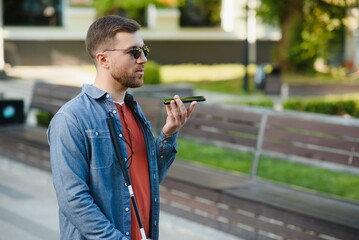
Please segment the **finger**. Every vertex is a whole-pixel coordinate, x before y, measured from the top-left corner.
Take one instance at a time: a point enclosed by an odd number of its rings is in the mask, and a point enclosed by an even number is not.
[[[178,117],[181,122],[186,121],[188,113],[187,114],[187,109],[184,105],[180,107],[178,113]]]
[[[172,109],[170,105],[169,105],[164,106],[166,107],[166,111],[168,116],[173,117],[174,117],[172,111]]]
[[[191,115],[193,111],[197,104],[196,100],[195,102],[194,100],[190,105],[187,110],[187,117],[189,118]]]
[[[173,111],[174,115],[178,115],[181,111],[181,107],[183,104],[181,100],[182,99],[177,98],[173,98],[175,99],[171,101],[171,105],[172,113]]]
[[[174,100],[175,100],[179,110],[183,116],[183,114],[186,115],[187,115],[187,109],[185,105],[182,101],[178,96],[179,95],[175,95]]]

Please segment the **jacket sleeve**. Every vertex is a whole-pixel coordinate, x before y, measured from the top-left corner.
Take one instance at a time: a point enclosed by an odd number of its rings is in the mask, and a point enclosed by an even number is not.
[[[156,137],[156,142],[158,165],[159,178],[159,182],[163,181],[171,165],[175,159],[178,148],[177,142],[178,132],[170,136],[166,136],[161,132],[157,138]]]
[[[59,209],[86,239],[127,239],[123,234],[114,227],[101,211],[97,205],[95,204],[88,185],[89,179],[89,162],[86,149],[86,137],[83,130],[82,132],[74,119],[65,113],[61,112],[56,114],[49,127],[47,134],[50,147],[50,153],[53,181],[57,197]]]

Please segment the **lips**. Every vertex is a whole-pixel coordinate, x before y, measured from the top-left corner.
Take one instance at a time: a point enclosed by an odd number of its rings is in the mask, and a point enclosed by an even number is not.
[[[136,69],[135,72],[138,73],[144,74],[144,68],[139,68],[141,69]]]

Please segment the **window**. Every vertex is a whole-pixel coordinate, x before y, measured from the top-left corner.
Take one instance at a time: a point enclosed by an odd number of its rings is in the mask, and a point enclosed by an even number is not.
[[[7,26],[62,26],[62,1],[60,0],[3,0],[3,4],[4,10],[3,14],[4,18],[4,25]]]

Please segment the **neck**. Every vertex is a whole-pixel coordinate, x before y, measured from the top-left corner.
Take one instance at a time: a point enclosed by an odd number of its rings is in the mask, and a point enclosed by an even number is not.
[[[119,83],[115,81],[106,79],[101,79],[97,77],[96,78],[93,85],[94,86],[110,94],[111,95],[113,100],[117,102],[123,102],[127,90],[128,89],[124,87]]]

